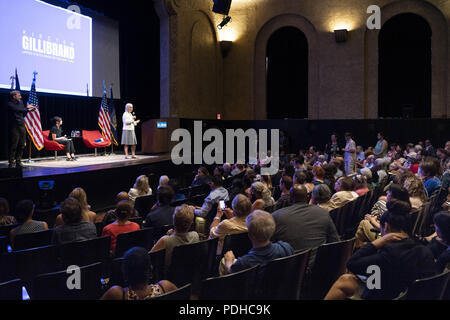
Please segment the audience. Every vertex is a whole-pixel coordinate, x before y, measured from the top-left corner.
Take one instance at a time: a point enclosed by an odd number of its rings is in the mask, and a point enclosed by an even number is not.
[[[115,208],[108,211],[107,212],[103,218],[102,223],[103,221],[103,226],[105,226],[111,223],[112,223],[118,219],[118,216],[116,212],[117,204],[122,201],[126,201],[130,200],[130,198],[127,192],[122,191],[117,194],[115,200]],[[135,218],[139,217],[139,212],[135,209],[133,207],[133,217]]]
[[[16,219],[12,216],[9,216],[9,204],[6,198],[0,198],[0,226],[5,226],[17,224],[17,223]]]
[[[317,166],[315,165],[312,170],[312,171],[314,178],[313,182],[314,186],[325,183],[324,180],[325,175],[325,171],[321,166]]]
[[[367,180],[365,176],[361,175],[357,175],[355,176],[354,177],[355,187],[354,191],[359,195],[357,196],[362,196],[369,192],[369,189],[367,184]]]
[[[248,235],[253,247],[249,252],[249,253],[236,259],[232,251],[226,252],[224,258],[224,268],[222,268],[221,273],[224,274],[232,273],[247,269],[257,265],[263,265],[275,259],[291,255],[295,252],[293,249],[288,243],[281,241],[273,243],[270,240],[275,230],[275,222],[271,214],[257,209],[247,216],[246,223],[248,230]]]
[[[158,188],[165,186],[168,186],[170,181],[171,181],[167,175],[162,175],[159,180],[159,183]]]
[[[210,175],[208,169],[205,167],[201,167],[197,170],[197,174],[191,184],[191,187],[195,187],[202,186],[209,183],[210,179]]]
[[[228,190],[223,187],[223,181],[221,176],[214,175],[209,183],[211,190],[209,194],[205,199],[202,207],[196,207],[194,211],[195,216],[198,217],[205,218],[210,212],[214,205],[218,204],[220,200],[227,201],[229,200]]]
[[[381,238],[375,240],[356,251],[347,263],[347,267],[351,274],[345,274],[339,278],[329,291],[325,299],[329,300],[344,299],[355,294],[365,299],[387,300],[395,298],[415,280],[431,276],[437,273],[437,267],[433,259],[432,251],[411,239],[408,233],[410,205],[404,202],[398,201],[382,217],[380,221]],[[379,266],[381,275],[381,283],[380,288],[368,289],[364,283],[357,276],[369,277],[371,274],[368,267],[374,265]]]
[[[282,240],[288,243],[297,251],[317,247],[325,243],[339,241],[339,237],[337,233],[336,228],[327,210],[315,205],[309,205],[307,202],[307,191],[305,187],[301,185],[295,185],[290,190],[291,201],[292,205],[276,211],[273,214],[276,224],[276,229],[272,239],[274,241]]]
[[[229,207],[222,211],[220,207],[218,207],[216,215],[210,227],[210,233],[209,237],[210,239],[218,237],[219,241],[217,251],[217,255],[222,254],[223,241],[226,235],[241,233],[247,232],[246,217],[250,214],[251,210],[251,204],[250,200],[246,196],[242,194],[238,194],[232,201],[232,211]],[[222,217],[225,213],[226,219],[221,221]]]
[[[275,202],[272,196],[270,191],[263,183],[259,182],[254,182],[251,187],[251,199],[253,202],[252,207],[252,211],[257,210],[265,210],[271,212],[273,211],[273,208],[275,204]]]
[[[436,176],[437,172],[435,164],[433,162],[429,161],[430,162],[425,162],[420,165],[418,172],[419,178],[420,176],[423,182],[424,182],[424,186],[427,192],[428,197],[432,197],[431,196],[434,192],[440,188],[441,184],[440,180]]]
[[[147,300],[152,298],[177,289],[175,285],[169,281],[165,280],[161,280],[156,284],[149,284],[151,272],[151,261],[149,256],[147,250],[141,247],[135,247],[130,249],[125,253],[122,265],[122,273],[125,281],[128,285],[128,287],[123,288],[119,286],[112,286],[101,298],[101,300]]]
[[[72,197],[78,200],[82,207],[82,221],[90,222],[95,223],[97,214],[89,209],[92,208],[88,205],[86,191],[85,193],[84,189],[78,187],[73,190],[69,195],[69,197]],[[62,225],[64,222],[62,218],[62,214],[58,215],[55,221],[55,227]]]
[[[174,195],[172,188],[168,186],[163,186],[157,189],[157,198],[156,209],[147,214],[145,221],[145,227],[159,228],[166,225],[171,225],[173,220],[173,214],[175,210],[171,205]]]
[[[147,196],[152,194],[152,191],[149,185],[149,181],[147,176],[146,175],[142,175],[137,178],[133,188],[130,189],[128,193],[129,196],[131,201],[135,201],[137,197]]]
[[[436,240],[440,241],[443,245],[443,249],[436,257],[440,273],[446,268],[450,268],[450,212],[438,212],[434,217],[434,221],[436,233]]]
[[[14,238],[18,235],[32,233],[41,231],[48,230],[48,226],[46,222],[36,221],[32,219],[34,212],[35,206],[31,200],[22,200],[16,205],[15,210],[15,218],[19,225],[10,231],[10,242],[12,247],[14,248]]]
[[[52,243],[57,245],[72,242],[93,239],[97,237],[97,233],[95,225],[90,222],[82,221],[82,207],[79,201],[73,197],[69,197],[63,201],[60,207],[64,224],[54,229],[52,237]]]
[[[160,238],[153,247],[150,252],[154,252],[165,249],[166,250],[165,257],[165,263],[166,267],[170,266],[171,262],[171,258],[174,247],[178,246],[183,245],[194,243],[199,241],[199,236],[197,232],[193,231],[189,232],[194,220],[194,211],[193,207],[185,204],[181,206],[176,207],[173,216],[173,220],[174,230],[170,229],[167,234],[167,235]]]
[[[277,210],[288,206],[291,205],[290,200],[290,189],[293,185],[293,182],[291,177],[287,176],[283,176],[280,180],[280,184],[279,187],[281,191],[281,195],[280,198],[276,201],[274,210]]]
[[[110,250],[113,254],[115,252],[117,237],[120,234],[140,230],[140,226],[136,223],[128,221],[133,215],[134,207],[133,209],[133,204],[131,201],[123,200],[117,204],[116,211],[118,218],[116,221],[104,227],[102,232],[102,236],[111,236],[111,243]]]
[[[331,208],[334,209],[342,207],[349,202],[354,200],[358,198],[358,194],[354,190],[354,183],[351,177],[341,177],[336,181],[334,189],[337,191],[331,198]]]
[[[317,205],[322,208],[328,210],[326,211],[331,211],[332,209],[331,196],[331,192],[327,185],[325,184],[320,184],[316,186],[315,186],[312,192],[312,194],[310,202],[311,205]]]

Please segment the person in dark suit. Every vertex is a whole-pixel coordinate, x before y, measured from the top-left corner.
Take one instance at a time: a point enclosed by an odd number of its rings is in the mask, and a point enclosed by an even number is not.
[[[146,228],[150,227],[157,228],[161,227],[165,225],[171,225],[173,222],[173,215],[175,208],[170,205],[172,201],[174,196],[174,192],[170,186],[161,186],[157,191],[157,205],[156,209],[147,214],[145,221],[145,226]]]
[[[10,138],[9,161],[9,168],[22,167],[21,160],[25,144],[26,132],[25,126],[25,122],[24,118],[28,112],[33,112],[36,108],[35,106],[31,105],[24,106],[20,92],[21,91],[10,91],[10,100],[7,105],[8,107],[8,121],[10,125]]]

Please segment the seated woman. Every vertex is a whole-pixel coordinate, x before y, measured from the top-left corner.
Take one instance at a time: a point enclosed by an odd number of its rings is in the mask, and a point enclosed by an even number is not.
[[[97,233],[95,225],[90,222],[82,221],[82,207],[79,201],[73,197],[69,197],[63,201],[60,207],[64,224],[54,229],[52,237],[52,243],[57,245],[72,242],[93,239],[97,237]]]
[[[200,167],[197,172],[197,174],[191,184],[191,187],[195,187],[203,185],[208,184],[210,179],[210,175],[208,169],[205,167]]]
[[[119,286],[112,286],[101,298],[101,300],[146,300],[177,289],[175,285],[169,281],[165,280],[161,280],[156,284],[149,284],[151,269],[151,262],[150,257],[146,249],[141,247],[135,247],[130,249],[125,253],[122,265],[122,272],[124,279],[128,285],[128,287],[123,288]]]
[[[17,223],[16,219],[12,216],[9,216],[9,204],[6,198],[0,198],[0,226],[4,226],[17,224]]]
[[[347,263],[347,267],[351,274],[344,274],[336,281],[326,296],[324,300],[341,300],[355,295],[367,299],[379,300],[393,299],[406,289],[414,280],[432,276],[438,272],[436,264],[433,259],[433,254],[428,248],[410,238],[408,233],[410,204],[398,200],[382,217],[380,221],[381,237],[356,251]],[[380,275],[379,288],[370,289],[360,280],[371,276],[373,271],[368,271],[370,266],[378,266]]]
[[[275,205],[275,201],[272,196],[270,191],[263,183],[259,182],[254,182],[251,186],[251,198],[253,202],[252,207],[252,211],[257,210],[262,210],[270,212],[274,211],[273,210]]]
[[[165,263],[166,267],[170,266],[171,261],[171,257],[174,247],[178,246],[183,245],[194,243],[199,241],[199,237],[198,233],[194,231],[190,232],[189,231],[194,221],[194,208],[185,204],[176,207],[173,217],[173,223],[175,231],[172,229],[168,231],[166,236],[161,237],[150,251],[150,252],[154,252],[165,249],[166,250],[165,259]]]
[[[149,185],[149,181],[147,176],[145,175],[140,175],[136,180],[136,181],[133,187],[129,190],[128,194],[130,198],[130,200],[135,201],[137,197],[147,196],[152,194],[152,190]]]
[[[118,219],[114,222],[104,227],[102,232],[102,236],[111,236],[111,244],[110,249],[113,254],[115,252],[117,237],[120,234],[140,230],[140,227],[137,223],[131,222],[128,219],[132,217],[134,213],[134,204],[130,201],[125,200],[119,202],[116,208],[116,212]]]
[[[14,239],[16,235],[25,234],[43,231],[48,230],[48,226],[46,222],[38,221],[33,220],[32,218],[34,211],[35,206],[31,200],[22,200],[16,205],[15,212],[15,217],[17,221],[20,225],[10,231],[10,242],[12,247],[14,248]]]
[[[435,259],[441,272],[446,268],[450,268],[450,212],[444,211],[435,214],[433,220],[434,220],[435,232],[430,236],[423,239],[429,242],[427,246],[433,253]]]
[[[96,213],[90,210],[90,206],[87,201],[87,197],[86,193],[83,188],[77,187],[69,194],[69,197],[72,197],[76,199],[80,202],[82,209],[82,221],[90,222],[95,223],[96,219]],[[55,222],[55,227],[58,226],[63,225],[64,223],[62,216],[62,214],[59,214],[56,219]]]
[[[251,204],[250,200],[246,196],[242,194],[238,194],[232,201],[232,211],[229,207],[222,211],[219,205],[218,207],[216,216],[210,226],[210,239],[217,237],[219,237],[219,240],[217,250],[217,255],[220,255],[222,253],[223,243],[225,236],[233,234],[244,233],[248,231],[246,224],[246,217],[250,214],[251,210]],[[224,212],[227,219],[221,221]]]
[[[67,158],[66,160],[68,161],[72,161],[76,160],[75,153],[75,149],[73,143],[73,141],[65,136],[62,135],[62,130],[61,126],[63,122],[61,117],[57,116],[56,116],[51,119],[52,124],[53,122],[54,124],[55,125],[51,128],[48,139],[51,140],[56,141],[57,143],[65,145],[65,149]]]
[[[353,177],[355,184],[354,191],[359,195],[357,196],[362,196],[368,193],[369,191],[369,190],[366,177],[363,175],[359,175],[359,174]]]

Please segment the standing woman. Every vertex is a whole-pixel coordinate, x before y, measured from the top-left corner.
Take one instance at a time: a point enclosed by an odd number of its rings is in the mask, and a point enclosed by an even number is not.
[[[124,145],[125,158],[129,160],[128,151],[128,146],[131,146],[132,159],[136,158],[135,152],[137,143],[135,132],[135,126],[141,121],[136,119],[136,118],[132,113],[133,109],[133,105],[129,102],[125,107],[125,111],[122,118],[123,122],[123,126],[122,139],[121,144]]]
[[[67,158],[66,160],[68,161],[72,161],[76,160],[75,153],[74,145],[72,140],[67,138],[67,137],[62,135],[62,130],[61,126],[63,122],[61,117],[57,116],[56,116],[51,119],[51,122],[55,124],[54,125],[51,129],[49,135],[49,140],[52,140],[64,145],[65,145],[65,149]]]

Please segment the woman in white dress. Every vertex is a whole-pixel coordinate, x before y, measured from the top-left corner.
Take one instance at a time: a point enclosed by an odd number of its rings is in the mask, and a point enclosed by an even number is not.
[[[124,145],[125,158],[127,159],[131,158],[128,155],[128,147],[131,146],[132,159],[136,158],[135,152],[137,143],[135,132],[135,127],[141,120],[136,120],[136,116],[132,114],[133,109],[133,105],[129,102],[125,107],[125,111],[122,118],[123,122],[123,128],[121,144]]]

